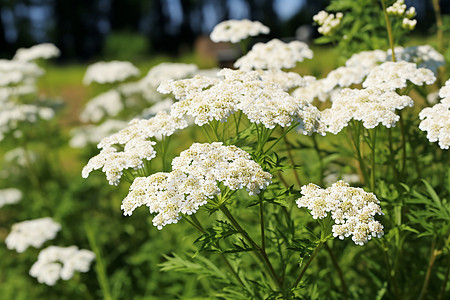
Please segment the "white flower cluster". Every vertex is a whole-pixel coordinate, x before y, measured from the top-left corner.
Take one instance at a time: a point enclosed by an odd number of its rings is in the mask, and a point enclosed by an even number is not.
[[[157,113],[162,112],[170,113],[172,106],[174,102],[172,98],[167,97],[167,98],[158,102],[154,104],[150,107],[143,110],[137,117],[138,118],[142,118],[147,119],[152,117],[156,115]]]
[[[134,76],[139,76],[140,72],[133,64],[127,61],[115,61],[105,62],[101,61],[90,65],[87,69],[85,75],[83,79],[83,83],[87,85],[91,84],[92,82],[96,82],[102,84],[107,83],[111,83],[120,82]]]
[[[380,238],[384,234],[382,225],[374,219],[375,214],[383,215],[377,197],[372,193],[366,193],[363,189],[351,187],[345,181],[338,181],[325,190],[311,183],[302,187],[301,192],[303,196],[296,201],[299,208],[305,207],[310,210],[314,219],[320,219],[325,218],[329,212],[335,223],[332,228],[333,236],[338,237],[342,240],[346,237],[352,236],[352,240],[358,245],[363,245],[369,241],[372,236]]]
[[[346,89],[341,90],[334,100],[331,108],[322,111],[322,119],[327,127],[327,131],[337,134],[346,126],[351,119],[362,121],[364,127],[370,129],[375,127],[380,123],[389,128],[393,126],[399,120],[399,116],[395,114],[395,109],[402,109],[408,106],[413,106],[413,100],[408,96],[401,96],[392,91],[383,91],[375,88],[357,89]]]
[[[5,189],[1,189],[0,192],[0,208],[8,204],[13,204],[17,203],[21,200],[22,196],[22,192],[19,190],[15,188],[9,188]]]
[[[342,88],[349,87],[354,84],[360,84],[374,67],[378,66],[380,62],[384,62],[387,55],[385,51],[379,50],[375,50],[371,51],[364,51],[353,55],[346,61],[345,66],[340,67],[330,72],[325,78],[308,81],[306,85],[293,91],[292,95],[311,103],[316,98],[323,102],[330,98]]]
[[[107,116],[116,116],[123,110],[124,106],[122,102],[120,93],[117,90],[113,89],[98,95],[89,101],[80,115],[80,120],[83,122],[98,122]]]
[[[398,46],[395,50],[397,60],[402,62],[393,63],[387,61],[391,60],[391,54],[389,49],[387,52],[381,50],[365,51],[355,54],[347,60],[344,66],[332,71],[324,78],[308,81],[302,86],[293,91],[292,95],[308,102],[312,102],[315,98],[321,101],[331,100],[332,102],[341,88],[348,87],[354,84],[361,84],[373,69],[376,69],[368,81],[364,86],[373,86],[384,89],[388,88],[393,89],[405,87],[407,80],[419,85],[424,83],[429,84],[434,82],[435,78],[426,68],[437,74],[437,68],[444,64],[444,57],[429,45],[422,45],[422,46],[402,48]],[[415,64],[408,64],[404,62],[409,62]],[[381,67],[379,63],[385,63]],[[385,74],[389,77],[384,79]]]
[[[302,76],[297,73],[293,72],[285,72],[281,70],[277,69],[272,69],[270,70],[256,70],[259,74],[262,80],[277,83],[284,91],[288,91],[292,89],[298,87],[308,86],[311,82],[315,81],[315,77],[311,76]]]
[[[300,122],[304,128],[309,128],[308,133],[321,130],[320,114],[316,108],[291,96],[279,85],[270,79],[271,73],[266,77],[259,71],[246,72],[239,70],[224,69],[218,73],[223,76],[223,80],[215,78],[198,76],[191,79],[165,82],[157,89],[162,93],[172,93],[179,101],[172,106],[172,115],[179,118],[185,115],[193,116],[197,125],[201,126],[213,120],[225,122],[229,115],[240,110],[247,116],[250,121],[258,124],[262,123],[266,128],[274,128],[277,124],[283,127],[289,126],[293,121]]]
[[[403,61],[412,62],[416,64],[420,68],[426,68],[432,70],[434,74],[438,74],[438,68],[445,65],[445,60],[444,56],[429,45],[422,45],[418,46],[413,46],[404,48],[402,47],[396,47],[394,49],[397,61]],[[388,52],[388,56],[387,61],[392,60],[392,52],[389,48]]]
[[[50,43],[44,43],[36,45],[29,48],[19,48],[16,52],[13,58],[14,60],[25,61],[31,61],[36,60],[42,58],[47,59],[60,56],[60,51],[54,44]]]
[[[146,76],[139,80],[134,82],[123,83],[118,88],[121,94],[129,101],[135,101],[132,99],[143,99],[150,103],[158,103],[165,100],[156,90],[160,83],[171,79],[176,80],[178,79],[189,78],[199,72],[198,68],[195,64],[173,63],[162,63],[151,68],[146,75]]]
[[[49,217],[42,218],[33,220],[29,220],[14,224],[10,233],[7,237],[5,241],[8,249],[14,249],[20,253],[24,252],[30,245],[36,248],[40,248],[47,240],[55,239],[57,233],[61,228],[60,224],[56,223]]]
[[[102,169],[111,185],[117,185],[119,182],[124,170],[132,168],[136,170],[144,167],[144,160],[149,161],[155,157],[156,153],[153,147],[156,143],[152,141],[146,140],[152,137],[157,137],[162,135],[169,136],[173,134],[175,130],[187,127],[187,123],[184,119],[175,118],[164,112],[160,112],[154,117],[148,120],[139,120],[137,119],[130,121],[127,127],[112,135],[102,139],[98,145],[101,150],[99,154],[91,158],[86,166],[82,169],[82,177],[86,179],[93,170]]]
[[[71,132],[72,137],[69,142],[69,145],[73,148],[83,148],[90,144],[98,144],[102,138],[106,137],[122,129],[127,125],[127,121],[115,120],[111,119],[104,122],[97,126],[95,125],[88,125],[81,127],[74,128]]]
[[[44,74],[44,71],[40,68],[33,62],[14,60],[0,59],[0,87],[5,87],[9,85],[14,85],[27,86],[35,83],[37,78]]]
[[[297,62],[301,62],[306,58],[310,59],[313,57],[313,53],[310,49],[307,44],[300,41],[293,41],[289,43],[285,43],[277,39],[273,39],[266,43],[256,43],[246,55],[240,58],[235,62],[234,66],[244,71],[249,71],[255,69],[274,69],[291,68],[295,67]]]
[[[172,161],[172,173],[156,173],[148,177],[142,177],[136,178],[130,188],[130,192],[123,201],[121,208],[125,215],[131,215],[136,208],[145,205],[149,207],[150,213],[157,213],[153,220],[153,224],[160,229],[167,224],[176,223],[181,219],[181,213],[190,215],[194,213],[211,198],[220,193],[218,182],[222,183],[230,189],[235,190],[246,188],[250,195],[259,193],[261,189],[265,189],[271,182],[272,175],[266,172],[255,162],[251,159],[248,153],[234,146],[224,146],[220,143],[203,144],[195,143]]]
[[[387,13],[394,16],[403,17],[402,23],[402,27],[406,29],[413,30],[417,24],[417,20],[413,19],[416,15],[416,11],[414,7],[410,7],[407,11],[406,9],[406,5],[403,0],[397,0],[394,4],[386,9]]]
[[[40,251],[38,259],[31,268],[29,274],[37,279],[39,283],[45,283],[46,285],[53,286],[57,281],[59,279],[67,280],[73,277],[75,271],[84,272],[89,271],[91,263],[95,258],[95,254],[91,251],[83,249],[79,250],[77,246],[64,247],[50,246]]]
[[[226,42],[237,43],[245,39],[250,36],[256,36],[260,34],[268,34],[271,30],[269,28],[258,21],[251,21],[247,19],[243,19],[241,20],[230,20],[224,21],[216,25],[210,35],[210,39],[214,42]]]
[[[21,136],[21,132],[19,128],[20,122],[27,122],[34,123],[40,119],[49,120],[54,117],[54,110],[48,107],[42,107],[30,104],[22,105],[15,103],[11,101],[7,101],[2,104],[2,108],[0,111],[0,141],[4,139],[5,135],[9,132],[15,132],[14,136]]]
[[[431,70],[424,68],[418,68],[416,64],[403,61],[397,62],[386,62],[372,69],[363,83],[363,87],[368,87],[380,89],[386,91],[394,91],[397,89],[405,88],[408,81],[416,85],[431,84],[435,82],[436,78],[434,74]]]
[[[439,145],[441,149],[449,149],[450,145],[450,80],[447,80],[446,84],[441,88],[438,95],[442,98],[440,102],[436,104],[432,107],[425,108],[419,113],[419,117],[422,121],[419,125],[419,129],[427,132],[427,138],[430,142],[434,142],[439,141]]]
[[[336,13],[336,15],[327,13],[327,12],[323,10],[314,16],[313,15],[313,20],[319,25],[318,32],[325,36],[328,36],[333,34],[340,23],[343,17],[343,13],[341,12]]]
[[[175,63],[162,63],[151,68],[147,74],[142,80],[143,84],[147,84],[153,88],[158,88],[159,84],[167,80],[173,79],[174,80],[186,78],[193,76],[198,70],[198,68],[195,64]]]

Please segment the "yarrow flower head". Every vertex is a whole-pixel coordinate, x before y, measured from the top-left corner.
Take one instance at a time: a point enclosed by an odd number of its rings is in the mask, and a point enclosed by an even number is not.
[[[430,142],[434,142],[439,141],[440,148],[445,149],[449,149],[450,145],[450,80],[447,80],[446,84],[440,89],[439,94],[443,99],[432,107],[425,108],[419,113],[419,117],[422,121],[419,125],[419,129],[427,132],[427,138]]]
[[[362,89],[351,89],[345,88],[335,98],[331,108],[322,111],[322,119],[327,127],[327,131],[337,134],[346,126],[351,119],[362,121],[364,127],[370,129],[375,127],[380,123],[389,128],[393,126],[399,120],[399,116],[395,114],[395,109],[402,109],[408,106],[413,106],[413,100],[408,96],[401,96],[394,92],[390,91],[385,91],[372,88]]]
[[[14,60],[23,61],[33,61],[42,58],[47,59],[60,56],[60,51],[54,44],[50,43],[43,43],[41,44],[35,45],[29,48],[19,48],[16,52],[13,58]]]
[[[124,105],[122,101],[120,93],[117,90],[113,89],[98,95],[89,101],[80,115],[80,120],[83,122],[92,122],[96,123],[102,120],[106,116],[112,117],[116,116],[124,109]]]
[[[416,85],[431,84],[435,82],[436,78],[431,70],[423,68],[418,68],[416,64],[403,61],[398,62],[386,62],[374,68],[368,75],[366,79],[363,83],[363,87],[371,87],[387,91],[394,91],[397,89],[405,88],[408,81]]]
[[[117,185],[119,182],[124,170],[131,169],[137,170],[145,167],[145,161],[149,161],[156,156],[156,152],[153,147],[157,143],[148,139],[152,137],[167,136],[172,135],[178,129],[182,129],[187,127],[187,122],[179,118],[175,118],[164,112],[160,112],[154,117],[148,120],[141,120],[135,119],[130,122],[127,127],[112,135],[102,139],[98,145],[101,150],[99,154],[91,158],[86,166],[82,169],[82,176],[86,179],[93,170],[102,169],[111,185]]]
[[[414,29],[416,24],[417,24],[417,20],[413,19],[416,15],[416,11],[414,7],[410,7],[407,11],[407,7],[403,0],[398,0],[391,6],[387,7],[386,11],[390,15],[398,17],[403,17],[402,23],[402,27],[409,30],[413,30]]]
[[[313,20],[319,25],[318,32],[324,35],[325,36],[329,36],[333,34],[336,30],[340,24],[341,21],[343,17],[343,13],[341,12],[336,13],[336,15],[327,13],[327,12],[323,10],[314,16],[313,15]]]
[[[277,39],[273,39],[266,43],[256,43],[246,55],[240,58],[235,62],[234,66],[244,71],[249,71],[255,69],[274,69],[291,68],[295,67],[297,62],[301,62],[306,58],[310,59],[313,57],[313,53],[310,49],[307,44],[300,41],[293,41],[289,43],[285,43]]]
[[[162,63],[151,68],[145,77],[141,80],[141,84],[150,86],[155,89],[163,82],[170,79],[175,80],[179,79],[188,78],[195,74],[198,70],[198,66],[194,64],[174,63]]]
[[[237,43],[245,39],[250,36],[256,36],[260,34],[267,34],[271,31],[269,28],[258,21],[251,21],[247,19],[243,19],[241,20],[230,20],[224,21],[216,25],[210,35],[211,40],[214,42],[226,42]]]
[[[10,233],[7,237],[5,241],[8,249],[14,249],[20,253],[24,252],[30,245],[36,248],[40,248],[47,240],[55,239],[57,232],[61,230],[61,225],[53,221],[50,217],[45,217],[47,218],[42,218],[33,220],[29,220],[14,224]]]
[[[201,126],[213,120],[225,122],[230,115],[239,110],[243,112],[251,122],[263,125],[268,128],[274,128],[277,124],[283,127],[289,126],[294,121],[301,123],[303,127],[312,129],[308,133],[315,131],[320,131],[320,112],[312,113],[318,109],[305,102],[291,96],[284,90],[286,86],[281,86],[271,79],[270,73],[264,74],[260,71],[246,72],[239,70],[224,69],[218,73],[224,79],[205,77],[198,75],[191,79],[165,82],[157,89],[162,93],[172,92],[179,101],[173,105],[171,114],[176,117],[187,115],[193,116],[197,125]],[[304,111],[308,111],[308,117],[315,115],[316,119],[303,118]]]
[[[34,84],[37,78],[44,74],[44,70],[38,67],[35,63],[26,61],[12,60],[0,59],[0,86],[17,85]]]
[[[22,196],[22,192],[19,190],[15,188],[9,188],[5,189],[1,189],[0,192],[0,208],[8,204],[13,204],[17,203],[21,200]]]
[[[334,97],[342,88],[349,87],[354,84],[361,84],[371,70],[386,60],[387,55],[385,51],[379,50],[375,50],[373,51],[364,51],[353,55],[346,61],[345,66],[340,67],[328,73],[328,75],[324,78],[309,81],[303,86],[301,86],[292,92],[292,95],[311,103],[315,98],[323,102],[329,99],[333,101]]]
[[[431,70],[434,74],[438,74],[438,68],[445,65],[445,60],[444,56],[429,45],[421,45],[419,46],[413,46],[404,48],[402,47],[395,47],[394,51],[397,61],[405,61],[414,63],[420,68],[426,68]],[[389,48],[387,60],[392,60],[392,52]]]
[[[156,173],[148,177],[142,177],[136,178],[130,188],[130,192],[124,200],[121,207],[125,215],[131,215],[136,208],[145,205],[149,207],[150,213],[156,213],[152,223],[160,229],[167,224],[176,223],[181,219],[181,213],[190,215],[194,213],[211,198],[220,193],[219,182],[231,190],[246,189],[250,195],[257,194],[271,183],[272,174],[266,172],[255,162],[251,159],[248,153],[234,146],[224,146],[220,143],[203,144],[195,143],[172,161],[172,173]]]
[[[299,208],[305,207],[309,209],[314,219],[324,219],[329,213],[336,224],[332,228],[333,236],[342,239],[351,236],[356,245],[363,245],[369,241],[372,236],[380,238],[384,234],[382,225],[374,219],[374,215],[383,215],[379,201],[373,193],[366,193],[363,189],[351,187],[345,181],[338,181],[325,190],[311,183],[302,187],[301,192],[303,196],[296,201]]]
[[[32,266],[29,273],[31,276],[37,278],[38,282],[51,286],[53,286],[59,279],[68,280],[73,277],[75,271],[84,272],[88,272],[92,262],[95,258],[95,254],[91,251],[83,249],[80,249],[76,246],[65,247],[51,246],[40,251],[37,261]]]
[[[139,69],[131,63],[127,61],[114,61],[106,62],[100,61],[88,66],[83,81],[84,85],[88,85],[94,82],[101,83],[99,84],[120,82],[134,76],[138,76],[140,73]]]
[[[83,148],[90,144],[98,144],[103,138],[108,136],[124,128],[128,123],[125,121],[111,119],[107,120],[99,125],[88,125],[80,127],[75,128],[71,130],[71,134],[72,138],[70,139],[69,144],[72,148]]]

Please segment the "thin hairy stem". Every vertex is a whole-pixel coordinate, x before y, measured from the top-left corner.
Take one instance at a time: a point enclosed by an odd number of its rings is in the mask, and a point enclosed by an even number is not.
[[[443,23],[440,6],[439,4],[439,0],[432,0],[432,3],[435,14],[436,24],[437,29],[436,33],[437,41],[437,48],[438,52],[443,53],[445,52],[443,40]]]
[[[106,269],[102,255],[100,249],[97,244],[95,239],[95,235],[91,227],[84,221],[85,229],[90,247],[96,256],[95,260],[96,260],[95,268],[97,277],[103,297],[103,299],[108,300],[112,300],[113,298],[111,292],[109,281],[107,276]]]
[[[394,42],[392,28],[390,20],[386,9],[386,5],[385,0],[381,0],[382,5],[385,19],[386,23],[386,29],[388,34],[389,44],[390,47],[392,52],[392,61],[395,62],[396,60],[394,49]]]
[[[278,287],[280,291],[282,291],[282,287],[275,271],[266,253],[261,246],[258,245],[240,225],[236,219],[233,216],[226,206],[223,203],[219,208],[224,214],[231,223],[236,230],[241,233],[245,240],[250,243],[251,246],[259,253],[258,258],[264,263],[267,268],[272,279]]]
[[[395,299],[401,299],[398,289],[397,283],[394,276],[392,274],[392,269],[389,258],[388,253],[388,249],[385,243],[385,241],[379,244],[381,245],[385,262],[387,275],[391,286],[390,286],[393,291],[393,292]]]
[[[246,286],[242,281],[238,274],[237,273],[231,265],[229,261],[223,253],[219,252],[219,255],[233,275],[237,282],[246,289],[248,290]],[[195,215],[191,215],[192,221],[185,217],[186,221],[203,234],[207,233],[206,232],[201,224]],[[221,248],[219,244],[219,242],[218,241],[216,245],[219,250],[221,250]]]
[[[305,273],[311,263],[315,257],[319,250],[323,244],[322,240],[321,242],[319,242],[317,246],[306,263],[303,267],[292,288],[293,288],[297,287]]]
[[[401,141],[402,153],[402,163],[400,172],[401,176],[401,178],[404,178],[404,174],[406,166],[406,160],[407,156],[406,149],[406,132],[404,123],[403,118],[402,112],[400,110],[399,114],[400,118],[399,122],[400,122],[401,137],[402,137]]]
[[[395,155],[393,148],[392,135],[392,129],[390,128],[389,127],[387,131],[388,133],[388,138],[389,152],[389,156],[390,164],[392,168],[392,173],[395,185],[397,186],[398,184],[398,175],[396,166]]]
[[[264,220],[264,216],[263,197],[263,192],[262,192],[258,195],[259,197],[260,203],[259,207],[260,211],[260,219],[261,237],[261,245],[262,251],[266,252],[265,251],[266,246],[265,243],[265,235]]]
[[[371,138],[371,189],[373,193],[376,193],[375,188],[375,178],[376,172],[375,168],[376,148],[376,138],[377,128],[376,126],[373,130],[373,132]]]
[[[273,141],[275,142],[263,153],[265,154],[272,150],[274,146],[278,144],[284,137],[287,134],[293,129],[297,127],[299,124],[300,123],[296,122],[295,123],[288,127],[288,129],[283,131],[280,137],[279,136],[277,140]]]
[[[421,300],[424,299],[426,294],[431,274],[432,269],[436,258],[439,252],[437,251],[436,250],[436,238],[433,238],[433,239],[431,247],[431,251],[428,265],[426,273],[422,287],[419,298],[417,299]]]
[[[288,156],[293,167],[294,165],[295,167],[295,163],[291,147],[286,135],[283,138],[285,143]],[[295,168],[292,169],[297,185],[301,187],[302,185],[299,177]],[[284,132],[284,129],[283,130]]]
[[[443,283],[441,289],[438,299],[441,300],[445,298],[443,298],[446,290],[446,287],[449,281],[450,269],[450,253],[449,251],[448,258],[448,262],[447,269],[445,274]]]
[[[313,142],[314,148],[316,152],[319,159],[319,173],[320,171],[319,185],[322,186],[324,185],[324,169],[323,158],[318,144],[315,134],[311,135]]]
[[[200,126],[204,132],[207,138],[209,143],[213,142],[215,140],[213,139],[212,139],[208,131],[204,125],[202,126]]]
[[[344,295],[344,298],[342,299],[347,299],[348,297],[348,290],[343,274],[342,270],[339,265],[333,252],[331,248],[325,242],[324,246],[330,257],[333,265],[337,272],[340,279],[342,291]]]

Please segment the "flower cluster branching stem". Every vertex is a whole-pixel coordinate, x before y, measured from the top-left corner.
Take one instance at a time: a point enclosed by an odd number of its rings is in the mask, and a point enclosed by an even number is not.
[[[266,253],[264,248],[258,245],[240,225],[236,219],[233,216],[223,202],[219,208],[222,212],[232,224],[233,226],[244,238],[258,253],[258,258],[264,263],[267,268],[272,279],[280,291],[282,291],[282,287],[279,279]]]
[[[436,258],[437,256],[440,252],[436,250],[436,236],[435,236],[432,241],[432,242],[429,261],[426,273],[422,287],[419,298],[417,299],[421,300],[424,299],[426,294],[431,274],[432,269]]]
[[[293,288],[297,287],[304,275],[309,266],[313,260],[320,249],[324,242],[322,241],[320,241],[314,251],[311,255],[306,263],[303,267],[301,271],[293,285]]]
[[[248,291],[247,287],[242,281],[238,274],[234,269],[229,261],[226,257],[222,252],[219,252],[219,255],[224,262],[227,267],[231,272],[238,283]],[[191,225],[203,234],[207,233],[206,232],[196,216],[194,215],[189,216],[191,217],[192,221],[187,218],[185,218],[188,222]],[[218,243],[217,241],[216,246],[220,251],[221,249],[219,242]]]
[[[389,43],[392,53],[392,59],[395,63],[396,59],[394,49],[394,42],[392,28],[391,24],[387,11],[386,6],[386,2],[385,0],[381,0],[383,10],[386,23],[386,27],[388,35]]]
[[[450,253],[449,251],[447,258],[448,263],[444,278],[442,286],[438,299],[441,300],[443,299],[446,289],[447,283],[449,282],[450,268]]]
[[[341,284],[341,286],[344,298],[342,299],[348,299],[348,290],[347,286],[342,270],[339,265],[334,254],[333,253],[332,249],[329,247],[327,243],[324,243],[324,246],[331,259],[332,263],[338,274]]]
[[[101,253],[100,249],[97,244],[95,235],[91,226],[88,222],[84,222],[85,229],[90,247],[96,256],[96,262],[95,266],[97,278],[99,282],[103,297],[103,299],[108,300],[112,300],[113,298],[112,296],[109,282],[103,257]]]
[[[295,163],[291,147],[286,135],[283,138],[285,143],[288,156],[290,160],[291,164],[294,168],[292,170],[293,173],[297,184],[300,188],[302,185],[299,176],[297,173],[297,171],[295,168]],[[283,130],[284,132],[284,129]]]
[[[324,165],[323,160],[322,153],[320,149],[315,135],[311,135],[314,147],[314,148],[319,159],[319,185],[322,186],[324,185]]]

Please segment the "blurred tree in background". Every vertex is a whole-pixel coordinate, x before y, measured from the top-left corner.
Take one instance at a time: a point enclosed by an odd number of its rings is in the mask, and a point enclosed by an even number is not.
[[[324,0],[118,0],[0,0],[0,56],[10,58],[18,47],[28,47],[41,42],[53,42],[62,52],[61,61],[74,60],[91,60],[101,55],[111,58],[120,58],[122,52],[131,52],[135,55],[146,55],[162,52],[172,54],[190,51],[194,41],[198,36],[209,34],[215,24],[228,18],[259,20],[272,29],[270,36],[294,36],[296,28],[305,24],[311,24],[313,15],[328,5],[329,1]],[[419,30],[427,30],[435,20],[430,0],[412,0],[408,1],[418,9]],[[442,12],[449,14],[450,6],[448,0],[440,0]]]

